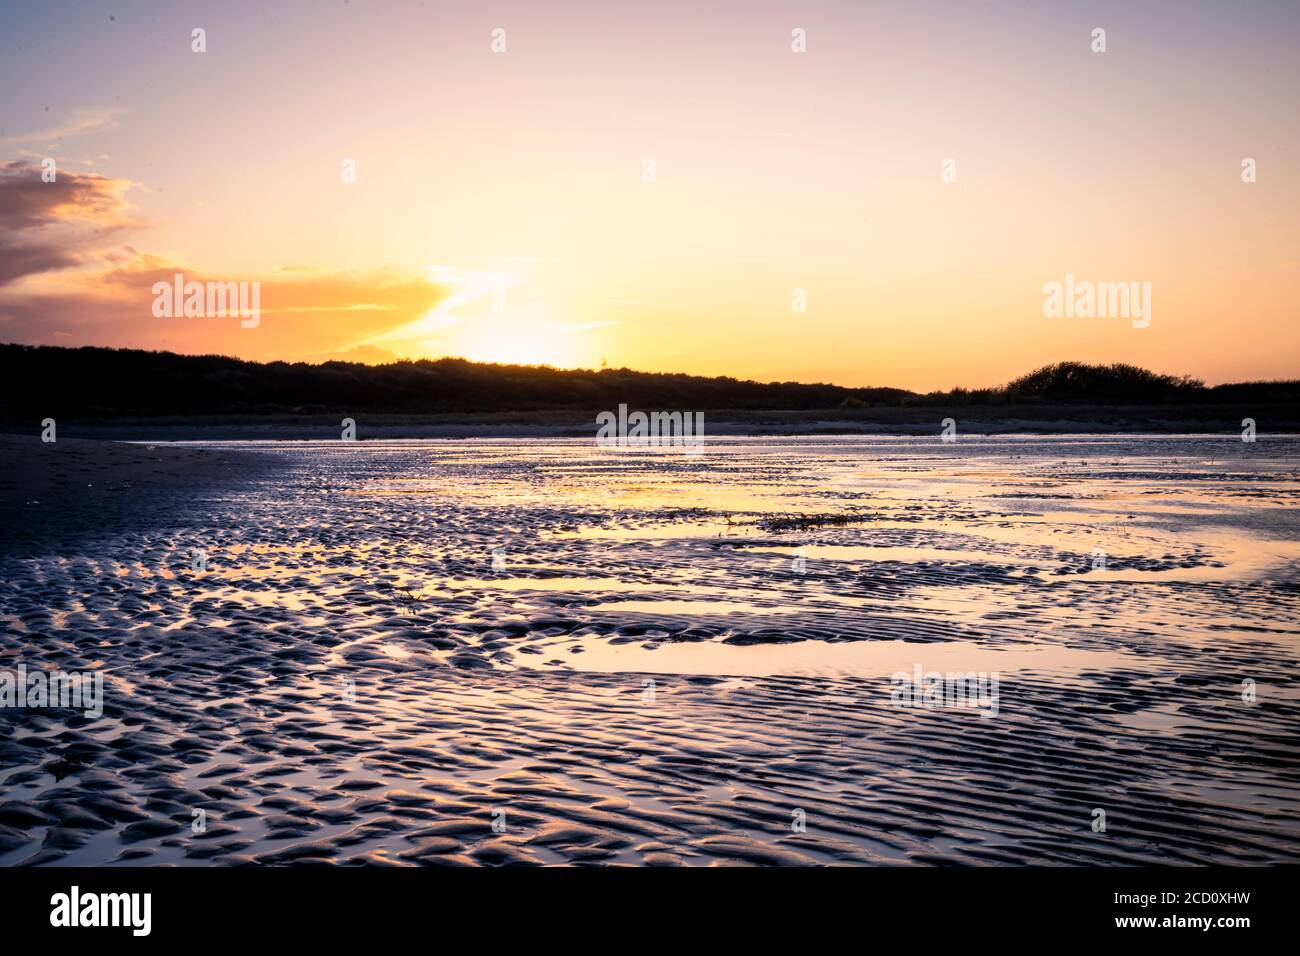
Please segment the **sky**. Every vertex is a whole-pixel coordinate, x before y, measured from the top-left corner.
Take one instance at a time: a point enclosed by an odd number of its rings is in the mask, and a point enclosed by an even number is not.
[[[0,2],[0,342],[133,347],[307,362],[441,357],[913,388],[996,385],[1050,361],[1126,362],[1215,382],[1300,377],[1300,9],[1294,0],[839,2],[366,2]],[[251,328],[232,316],[156,316],[154,282],[259,282],[261,319]],[[1121,316],[1045,315],[1045,285],[1075,281],[1149,283],[1149,325]],[[42,181],[43,161],[54,160],[55,181]]]

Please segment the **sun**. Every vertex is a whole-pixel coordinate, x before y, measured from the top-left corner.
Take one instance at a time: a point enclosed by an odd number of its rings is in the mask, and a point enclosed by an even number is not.
[[[467,327],[457,329],[446,349],[449,354],[457,355],[473,361],[506,364],[535,365],[548,365],[560,368],[573,368],[578,366],[577,352],[571,333],[548,324],[511,317],[481,317]]]
[[[367,338],[356,344],[377,346],[398,355],[419,358],[458,357],[477,362],[522,365],[542,365],[570,369],[589,366],[598,349],[587,333],[608,323],[575,324],[555,321],[540,289],[530,286],[527,274],[504,268],[469,271],[442,266],[430,267],[430,280],[452,291],[422,317]]]

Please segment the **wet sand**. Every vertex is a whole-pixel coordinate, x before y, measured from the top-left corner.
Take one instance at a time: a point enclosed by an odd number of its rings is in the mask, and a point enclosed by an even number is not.
[[[160,527],[170,511],[186,512],[190,501],[199,500],[210,490],[237,482],[251,470],[273,464],[271,459],[256,453],[155,444],[61,438],[46,443],[36,434],[0,434],[0,546],[8,553],[74,548],[87,531],[102,535],[111,530],[130,531],[143,526]]]
[[[104,714],[96,719],[62,708],[0,707],[0,864],[827,864],[1175,864],[1300,862],[1300,517],[1300,440],[1169,437],[970,438],[713,439],[702,456],[600,450],[578,440],[244,443],[214,447],[4,444],[0,672],[24,666],[104,672]],[[997,712],[898,707],[890,675],[915,668],[998,674]]]

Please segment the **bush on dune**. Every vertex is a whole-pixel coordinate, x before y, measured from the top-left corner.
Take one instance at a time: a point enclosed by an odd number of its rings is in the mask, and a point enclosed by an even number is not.
[[[1189,396],[1204,389],[1204,382],[1187,376],[1162,375],[1130,364],[1091,365],[1077,362],[1062,362],[1045,366],[1011,381],[1003,389],[1007,396],[1017,399],[1075,402],[1079,401],[1105,403],[1118,401],[1161,402]]]

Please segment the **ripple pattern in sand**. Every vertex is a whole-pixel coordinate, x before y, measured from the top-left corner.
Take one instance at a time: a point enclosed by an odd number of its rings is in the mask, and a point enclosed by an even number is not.
[[[1266,863],[1299,861],[1296,642],[1300,627],[1293,449],[1220,465],[1192,440],[1151,449],[1020,446],[961,455],[851,441],[726,442],[703,460],[617,456],[568,442],[398,443],[260,448],[274,463],[195,498],[181,485],[146,502],[117,501],[111,528],[69,505],[33,547],[3,557],[1,665],[104,670],[105,715],[93,720],[56,710],[0,709],[0,863],[774,864],[845,863]],[[982,662],[1011,648],[1032,649],[1003,668],[999,715],[892,707],[886,660]],[[1106,810],[1106,833],[1091,829],[1096,808]]]

